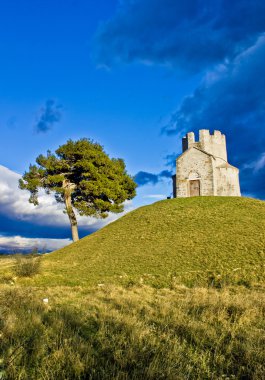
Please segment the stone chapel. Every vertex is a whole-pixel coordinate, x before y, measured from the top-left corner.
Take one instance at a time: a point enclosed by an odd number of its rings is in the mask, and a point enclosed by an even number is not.
[[[239,181],[239,170],[227,162],[227,157],[226,140],[225,135],[218,131],[214,131],[212,136],[208,130],[199,130],[199,141],[195,142],[195,136],[193,132],[187,133],[182,140],[182,149],[183,153],[176,159],[176,175],[173,175],[173,197],[212,196],[241,196]]]

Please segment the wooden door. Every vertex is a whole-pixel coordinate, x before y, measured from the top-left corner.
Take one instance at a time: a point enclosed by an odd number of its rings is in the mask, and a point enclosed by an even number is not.
[[[190,180],[190,194],[191,198],[193,196],[200,196],[200,181],[198,180]]]

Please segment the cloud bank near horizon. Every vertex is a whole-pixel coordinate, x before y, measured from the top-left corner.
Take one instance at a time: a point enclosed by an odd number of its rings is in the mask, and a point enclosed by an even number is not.
[[[12,249],[16,247],[22,249],[24,243],[24,248],[36,246],[38,238],[42,246],[45,241],[50,250],[56,249],[70,242],[71,235],[69,222],[67,215],[63,212],[64,208],[63,204],[58,204],[52,195],[48,195],[40,191],[39,202],[39,206],[28,203],[29,193],[18,188],[18,180],[22,177],[16,173],[1,165],[0,166],[0,250],[6,250],[8,246]],[[111,214],[108,218],[101,220],[90,217],[83,217],[77,216],[79,227],[80,236],[83,237],[114,221],[124,214],[117,215]],[[128,200],[125,204],[125,213],[129,211],[135,206]]]
[[[8,237],[0,235],[0,253],[9,253],[30,252],[36,248],[39,252],[44,253],[59,249],[71,243],[71,239],[54,239],[32,238],[25,238],[20,236],[16,236]]]
[[[220,130],[227,135],[229,161],[240,168],[241,186],[243,193],[265,199],[265,90],[265,4],[263,0],[255,0],[251,2],[244,0],[229,1],[225,0],[188,0],[184,3],[171,0],[123,0],[117,13],[112,19],[101,26],[96,39],[98,44],[97,59],[99,64],[109,66],[119,63],[129,63],[138,62],[164,65],[190,73],[203,74],[202,81],[192,93],[177,104],[162,131],[169,136],[176,135],[180,137],[189,131],[197,132],[200,129]],[[140,176],[140,184],[155,183],[160,179],[158,174],[148,173]]]

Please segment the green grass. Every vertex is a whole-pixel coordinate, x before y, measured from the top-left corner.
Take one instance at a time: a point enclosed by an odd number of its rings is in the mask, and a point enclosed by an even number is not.
[[[209,380],[232,379],[246,379],[259,380],[264,379],[265,367],[265,328],[264,324],[265,302],[264,291],[250,290],[240,287],[223,290],[177,287],[173,290],[165,289],[156,289],[145,286],[127,289],[114,286],[107,286],[99,289],[75,287],[30,288],[5,286],[0,289],[0,373],[1,379],[36,380],[34,379],[65,380],[84,379],[107,380],[116,379],[120,380],[199,379]],[[42,302],[43,297],[50,299],[48,305]]]
[[[58,251],[45,255],[41,259],[40,273],[30,271],[32,278],[24,278],[28,266],[35,257],[29,258],[22,262],[11,256],[0,258],[0,380],[60,379],[125,380],[194,379],[217,380],[248,379],[259,380],[264,378],[265,348],[265,297],[265,202],[244,198],[209,197],[161,201],[149,206],[137,209],[92,235]],[[48,297],[48,304],[42,301]]]
[[[245,284],[262,281],[264,277],[265,247],[265,202],[248,198],[218,197],[196,197],[192,198],[167,200],[135,210],[97,232],[63,249],[47,255],[43,259],[43,274],[23,282],[29,284],[54,286],[59,285],[95,285],[99,283],[112,283],[116,284],[133,283],[143,283],[160,286],[170,286],[171,282],[183,283],[190,286],[199,285],[205,285],[212,281],[218,286],[218,284],[240,281]]]

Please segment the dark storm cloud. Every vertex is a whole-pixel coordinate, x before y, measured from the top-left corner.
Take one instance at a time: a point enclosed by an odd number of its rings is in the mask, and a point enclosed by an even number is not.
[[[173,170],[175,169],[176,161],[176,160],[178,156],[178,154],[177,153],[173,153],[168,155],[164,158],[165,160],[165,164],[166,166],[171,168]]]
[[[137,186],[143,186],[149,184],[155,185],[156,184],[164,178],[170,178],[172,177],[172,173],[166,169],[158,174],[155,174],[147,172],[141,171],[137,173],[134,177],[135,182],[139,185]]]
[[[56,228],[49,226],[37,225],[32,221],[28,221],[11,218],[1,213],[0,214],[0,235],[9,236],[14,236],[19,235],[28,238],[34,238],[65,239],[71,237],[71,232],[69,226],[56,226]]]
[[[57,104],[54,100],[47,100],[45,106],[41,109],[41,113],[36,123],[36,128],[37,132],[42,133],[44,133],[51,129],[54,124],[59,122],[61,120],[62,114],[62,106]]]
[[[34,221],[27,221],[8,217],[8,216],[0,212],[0,253],[7,253],[30,252],[37,247],[39,252],[45,252],[60,248],[70,243],[71,243],[71,233],[70,226],[46,226],[35,224]],[[79,229],[79,234],[80,238],[84,237],[96,231],[98,229],[91,226],[81,226]]]
[[[142,171],[139,171],[134,177],[134,179],[138,186],[143,186],[147,184],[153,184],[153,185],[157,184],[159,180],[158,175],[155,174]]]
[[[183,134],[189,131],[197,131],[201,129],[214,129],[221,130],[227,137],[229,158],[232,164],[241,167],[241,180],[243,191],[265,196],[265,178],[264,174],[265,163],[263,159],[265,150],[265,77],[264,73],[265,51],[265,36],[261,36],[253,47],[246,50],[229,63],[220,65],[206,76],[202,84],[196,89],[192,95],[185,98],[177,111],[172,114],[171,120],[164,130],[167,134]]]
[[[188,0],[184,1],[168,0],[123,0],[114,18],[102,25],[97,35],[97,60],[99,64],[110,66],[117,62],[138,62],[167,65],[195,73],[202,72],[204,76],[202,83],[176,107],[169,122],[162,131],[167,134],[180,136],[189,131],[196,131],[200,129],[220,130],[227,135],[229,161],[240,168],[241,187],[244,193],[265,199],[265,54],[265,0]],[[139,184],[156,184],[159,180],[159,174],[141,172],[136,175]],[[174,166],[175,155],[166,159],[170,168]]]
[[[168,0],[123,0],[121,4],[119,10],[113,19],[103,24],[98,32],[96,40],[97,51],[96,55],[98,63],[109,66],[116,61],[127,62],[141,61],[150,63],[167,64],[174,66],[179,66],[187,70],[200,71],[227,58],[232,58],[237,54],[253,43],[257,36],[264,31],[265,19],[265,0],[188,0],[184,1]]]

